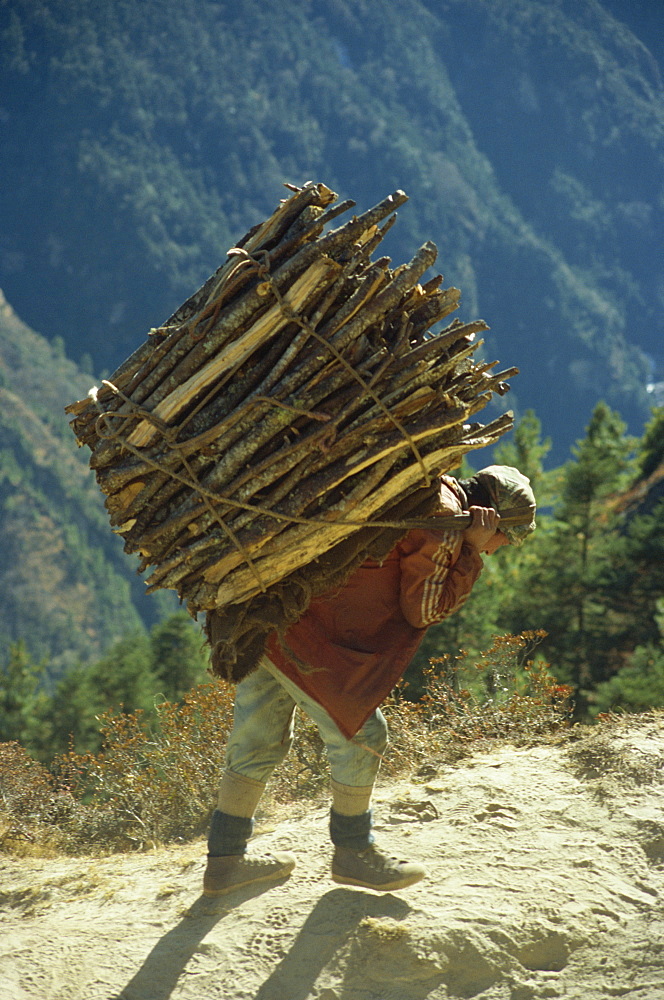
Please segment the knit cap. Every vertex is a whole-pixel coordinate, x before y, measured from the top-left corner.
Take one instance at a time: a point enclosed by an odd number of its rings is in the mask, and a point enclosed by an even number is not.
[[[491,499],[493,505],[500,515],[505,512],[522,512],[526,517],[530,512],[530,518],[522,524],[500,524],[499,529],[509,540],[511,544],[517,546],[521,545],[526,537],[536,529],[535,518],[536,502],[529,479],[514,467],[499,465],[492,465],[481,470],[472,477],[470,483],[474,480],[484,487]]]

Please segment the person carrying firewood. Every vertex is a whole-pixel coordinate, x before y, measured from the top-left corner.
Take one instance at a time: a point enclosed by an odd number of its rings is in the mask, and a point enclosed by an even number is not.
[[[253,828],[253,816],[268,779],[291,747],[295,707],[307,714],[318,727],[330,762],[332,803],[329,830],[334,850],[330,877],[336,882],[385,892],[405,888],[427,875],[422,865],[394,859],[377,848],[372,832],[371,796],[383,752],[388,744],[386,723],[379,707],[404,673],[427,629],[457,611],[465,602],[481,572],[484,556],[507,544],[519,545],[535,527],[535,499],[528,479],[513,467],[492,465],[461,482],[446,476],[440,478],[440,514],[471,513],[473,522],[464,530],[410,529],[382,562],[366,560],[341,587],[313,600],[302,617],[286,631],[282,642],[271,632],[258,667],[237,685],[233,728],[228,741],[224,774],[209,832],[204,895],[218,896],[253,883],[275,881],[290,875],[296,860],[288,854],[254,855],[246,851]],[[501,512],[518,510],[521,523],[501,526]]]

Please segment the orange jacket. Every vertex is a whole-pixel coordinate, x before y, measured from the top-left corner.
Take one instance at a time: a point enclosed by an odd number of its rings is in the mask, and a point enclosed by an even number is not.
[[[408,666],[428,627],[454,613],[466,600],[484,565],[476,548],[464,542],[461,531],[438,531],[415,529],[406,534],[381,564],[368,559],[354,572],[342,588],[314,599],[301,619],[287,630],[283,648],[273,633],[266,644],[266,653],[275,665],[327,711],[347,738],[352,738],[394,687]],[[441,513],[459,513],[463,509],[461,492],[454,479],[441,478]],[[311,673],[298,669],[297,660],[312,667]]]

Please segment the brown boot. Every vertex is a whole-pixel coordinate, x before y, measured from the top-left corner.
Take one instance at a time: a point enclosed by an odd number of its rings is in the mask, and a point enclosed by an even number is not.
[[[343,847],[335,847],[332,864],[332,880],[340,884],[360,886],[382,892],[401,889],[420,881],[427,874],[425,868],[418,864],[401,861],[384,854],[373,845],[368,848],[358,851]]]
[[[214,857],[208,856],[207,866],[204,875],[203,891],[205,896],[220,896],[251,884],[266,881],[275,881],[289,876],[295,866],[295,858],[289,854],[280,853],[271,855],[233,855]]]

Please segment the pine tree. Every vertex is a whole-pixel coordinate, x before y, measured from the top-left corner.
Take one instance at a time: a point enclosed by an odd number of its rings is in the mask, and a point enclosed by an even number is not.
[[[70,668],[58,682],[50,702],[48,713],[50,728],[50,740],[41,749],[40,757],[51,759],[58,753],[64,753],[72,743],[79,753],[97,751],[100,742],[99,733],[99,725],[96,716],[101,709],[97,688],[92,682],[91,671],[88,665],[79,664]]]
[[[530,563],[522,565],[522,577],[516,584],[507,610],[509,629],[544,628],[549,635],[542,649],[558,675],[576,686],[579,711],[584,711],[588,689],[607,679],[615,668],[612,658],[616,635],[622,624],[616,616],[607,613],[607,586],[619,534],[619,521],[607,504],[608,496],[623,488],[634,471],[634,441],[625,435],[625,424],[605,403],[598,403],[594,411],[585,436],[573,449],[574,458],[549,478],[552,487],[557,493],[552,520],[542,519],[533,539],[523,550]]]
[[[167,701],[179,701],[185,693],[197,684],[205,681],[209,663],[208,654],[204,651],[201,631],[193,624],[187,613],[181,612],[173,615],[153,627],[150,634],[151,668],[158,682],[160,692]]]
[[[652,408],[651,419],[646,426],[644,435],[641,440],[638,461],[641,475],[645,480],[654,473],[664,462],[664,407]]]
[[[600,684],[592,694],[591,701],[593,714],[601,712],[620,710],[628,712],[642,712],[652,708],[664,708],[664,649],[661,642],[637,647],[626,665],[619,670],[610,680]]]
[[[201,634],[184,612],[178,612],[153,627],[149,635],[142,630],[134,630],[115,643],[101,659],[91,664],[80,664],[71,668],[60,680],[44,711],[47,723],[44,738],[38,746],[39,757],[50,760],[56,753],[65,751],[72,742],[78,752],[96,752],[100,746],[100,717],[102,713],[141,710],[150,716],[157,704],[165,700],[177,701],[196,684],[205,681],[209,661],[203,646]]]
[[[538,502],[538,507],[545,501],[543,494],[546,480],[543,463],[546,456],[551,448],[551,438],[541,439],[541,422],[533,410],[527,410],[513,431],[512,439],[501,442],[494,450],[494,461],[498,464],[511,465],[528,477]]]
[[[46,697],[41,687],[45,674],[46,668],[44,663],[38,664],[32,662],[23,639],[10,646],[7,663],[0,668],[0,742],[16,741],[22,744],[26,749],[30,749],[40,727],[40,719]]]
[[[51,739],[41,750],[41,756],[50,757],[66,750],[71,741],[78,752],[95,752],[100,748],[99,716],[107,712],[133,712],[137,709],[150,714],[159,698],[160,683],[152,668],[152,654],[149,637],[144,630],[134,630],[116,642],[101,659],[89,665],[81,664],[70,669],[59,681],[47,708]]]
[[[152,659],[149,637],[144,630],[136,630],[129,633],[113,645],[107,654],[91,667],[87,680],[100,710],[133,711],[137,709],[148,711],[152,710],[159,688],[158,681],[152,669]]]

